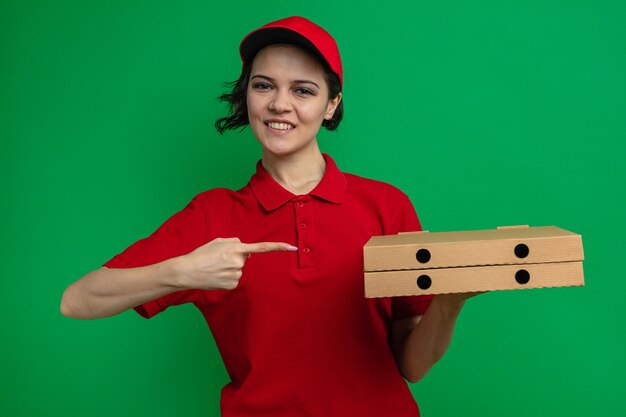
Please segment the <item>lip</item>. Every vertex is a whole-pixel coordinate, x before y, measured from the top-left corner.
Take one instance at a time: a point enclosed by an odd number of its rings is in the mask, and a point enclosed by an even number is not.
[[[288,120],[284,119],[271,118],[273,119],[269,119],[262,121],[265,125],[267,130],[269,130],[272,134],[277,135],[285,135],[293,131],[297,126],[292,122]],[[290,129],[285,130],[279,129],[275,129],[269,126],[270,123],[278,123],[287,124],[291,126],[293,127]]]

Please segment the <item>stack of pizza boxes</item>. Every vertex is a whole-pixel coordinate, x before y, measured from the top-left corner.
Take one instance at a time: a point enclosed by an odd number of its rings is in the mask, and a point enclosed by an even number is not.
[[[372,237],[364,247],[365,297],[382,297],[503,290],[584,285],[582,239],[580,235],[552,226],[542,227],[510,226],[489,230],[432,233],[428,232],[414,232]]]

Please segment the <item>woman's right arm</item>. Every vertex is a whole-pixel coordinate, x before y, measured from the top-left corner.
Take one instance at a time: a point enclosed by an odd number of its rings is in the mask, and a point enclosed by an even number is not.
[[[80,319],[92,319],[112,316],[149,301],[179,290],[177,263],[181,262],[178,257],[160,263],[143,267],[118,269],[102,267],[89,273],[69,286],[63,294],[61,304],[61,313],[65,316]]]
[[[243,265],[248,254],[276,251],[293,251],[298,249],[286,243],[266,242],[247,244],[242,243],[236,238],[222,239],[218,238],[200,247],[186,255],[169,259],[159,263],[142,267],[117,269],[103,267],[89,273],[69,286],[62,295],[61,310],[63,315],[79,319],[94,319],[112,316],[152,300],[177,291],[188,289],[203,289],[207,290],[222,289],[230,290],[236,288],[241,277]]]

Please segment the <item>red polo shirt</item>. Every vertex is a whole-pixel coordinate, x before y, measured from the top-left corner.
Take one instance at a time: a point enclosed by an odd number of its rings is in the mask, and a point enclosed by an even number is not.
[[[389,328],[392,320],[423,314],[431,299],[427,297],[365,299],[364,295],[363,246],[371,236],[418,230],[421,226],[407,196],[388,184],[340,172],[331,158],[324,154],[327,163],[324,178],[308,195],[294,195],[280,186],[259,163],[249,183],[240,190],[215,189],[199,194],[181,211],[175,214],[150,236],[137,242],[105,264],[109,268],[139,267],[185,254],[218,237],[238,237],[243,242],[280,241],[297,245],[299,251],[256,254],[247,260],[238,287],[233,290],[189,290],[176,292],[135,308],[143,316],[149,318],[173,305],[191,302],[199,308],[211,330],[231,380],[222,390],[221,407],[224,417],[247,416],[419,416],[419,411],[411,393],[399,372],[389,345]]]

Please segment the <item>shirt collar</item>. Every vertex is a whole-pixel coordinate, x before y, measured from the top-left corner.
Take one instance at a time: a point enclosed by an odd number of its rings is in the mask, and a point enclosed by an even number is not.
[[[298,197],[278,184],[263,167],[261,161],[257,161],[256,172],[251,178],[249,184],[259,203],[263,206],[265,210],[270,211],[277,209],[292,199]],[[345,195],[347,184],[344,174],[340,171],[331,157],[326,154],[322,154],[326,162],[326,167],[324,175],[320,183],[308,194],[335,204],[342,204]]]

